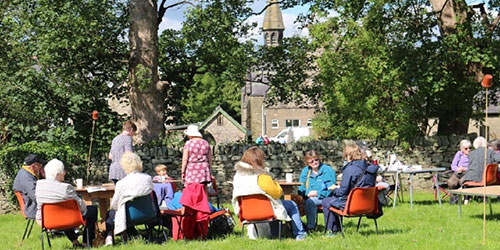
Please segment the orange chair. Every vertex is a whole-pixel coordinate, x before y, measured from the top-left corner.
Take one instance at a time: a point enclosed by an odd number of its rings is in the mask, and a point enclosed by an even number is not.
[[[239,220],[242,225],[242,229],[241,236],[244,236],[244,231],[245,225],[250,224],[268,223],[277,220],[270,201],[265,195],[257,194],[255,195],[242,196],[238,197],[238,201],[240,209],[239,214]],[[278,220],[279,224],[279,240],[281,240],[281,230],[282,224],[281,220]],[[258,235],[257,227],[255,227],[257,234]]]
[[[48,203],[42,204],[41,211],[42,219],[42,223],[41,240],[42,250],[44,249],[44,239],[43,235],[44,231],[46,234],[49,247],[51,247],[50,238],[49,240],[48,230],[63,230],[72,229],[81,226],[81,225],[86,226],[86,222],[83,218],[78,205],[75,200],[67,200],[62,202],[54,203]],[[88,230],[84,230],[87,232],[87,247],[90,248],[89,234]]]
[[[24,199],[21,193],[22,192],[16,191],[15,194],[19,204],[21,212],[22,212],[23,216],[27,221],[27,222],[23,235],[22,240],[23,242],[25,238],[28,238],[32,230],[35,220],[28,218],[25,213],[25,204]]]
[[[340,227],[342,235],[344,238],[343,227],[343,217],[359,217],[357,228],[357,232],[359,229],[360,223],[363,216],[375,215],[378,211],[378,191],[377,187],[371,187],[367,188],[355,188],[350,191],[345,207],[342,211],[334,207],[330,207],[326,222],[331,215],[338,216],[340,223]],[[378,227],[377,222],[375,217],[373,217],[375,223],[376,229],[377,234],[378,232]]]
[[[479,187],[493,185],[497,183],[498,165],[497,163],[492,163],[494,164],[489,164],[487,165],[485,170],[484,170],[486,173],[483,172],[483,176],[486,175],[486,180],[481,180],[483,181],[479,182],[468,181],[463,184],[463,186],[468,187]]]

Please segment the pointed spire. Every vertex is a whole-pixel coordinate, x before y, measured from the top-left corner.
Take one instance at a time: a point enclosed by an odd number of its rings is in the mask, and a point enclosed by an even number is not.
[[[266,9],[265,14],[263,25],[264,38],[266,46],[276,46],[280,44],[283,37],[283,32],[285,28],[279,2],[276,0],[267,0],[267,4],[273,3]]]

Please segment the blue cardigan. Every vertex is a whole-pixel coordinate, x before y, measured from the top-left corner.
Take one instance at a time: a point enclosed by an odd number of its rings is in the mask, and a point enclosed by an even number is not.
[[[326,197],[331,196],[332,191],[327,188],[336,183],[336,173],[331,166],[321,163],[318,170],[318,174],[313,177],[312,168],[309,166],[304,167],[300,175],[300,179],[299,180],[302,184],[298,190],[299,195],[303,196],[303,197],[307,198],[307,195],[310,191],[315,190],[318,192],[318,198],[322,199]],[[306,182],[308,173],[311,169],[311,173],[309,179],[308,188],[306,188]]]

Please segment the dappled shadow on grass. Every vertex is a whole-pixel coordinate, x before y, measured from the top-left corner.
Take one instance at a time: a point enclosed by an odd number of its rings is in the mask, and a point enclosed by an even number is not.
[[[373,219],[369,219],[363,218],[361,222],[359,231],[358,232],[359,234],[364,236],[375,235],[377,234],[375,227],[375,223],[374,223]],[[406,231],[407,233],[408,229],[391,229],[381,228],[381,226],[380,221],[377,221],[378,225],[378,234],[380,235],[393,234],[402,234]],[[352,232],[356,233],[356,230],[358,218],[354,221],[344,222],[343,229],[344,229],[344,233],[353,231]]]
[[[500,220],[500,214],[495,214],[495,211],[493,211],[493,215],[490,214],[489,210],[488,208],[486,216],[486,220],[496,220],[496,221]],[[475,219],[479,219],[482,220],[483,218],[483,213],[479,214],[468,216]]]

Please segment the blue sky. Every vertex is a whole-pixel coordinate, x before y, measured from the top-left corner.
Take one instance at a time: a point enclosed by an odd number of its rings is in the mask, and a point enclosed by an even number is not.
[[[282,10],[283,20],[285,25],[285,29],[284,36],[289,37],[295,35],[308,36],[308,30],[306,29],[303,30],[299,29],[299,25],[294,23],[297,17],[301,13],[305,13],[309,9],[305,6],[300,6],[290,9]],[[182,22],[184,19],[184,13],[188,6],[185,5],[180,7],[168,9],[165,14],[160,25],[159,30],[160,34],[164,29],[168,28],[172,28],[178,30],[182,27]],[[258,24],[257,29],[254,30],[251,35],[248,39],[252,38],[257,40],[259,44],[263,43],[262,35],[260,29],[262,26],[264,16],[263,12],[260,16],[253,16],[249,18],[248,22],[257,22]],[[256,0],[252,6],[255,12],[259,12],[264,8],[266,4],[266,0]],[[167,1],[167,5],[173,3],[173,1]]]

